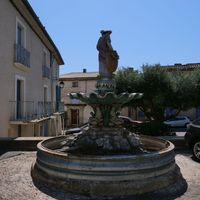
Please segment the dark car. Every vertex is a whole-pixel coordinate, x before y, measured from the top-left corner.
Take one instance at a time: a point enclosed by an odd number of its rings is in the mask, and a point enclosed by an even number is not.
[[[187,125],[187,130],[185,136],[185,141],[188,146],[192,149],[192,152],[195,158],[199,161],[200,161],[200,119],[196,119],[198,120],[195,120],[191,123]]]

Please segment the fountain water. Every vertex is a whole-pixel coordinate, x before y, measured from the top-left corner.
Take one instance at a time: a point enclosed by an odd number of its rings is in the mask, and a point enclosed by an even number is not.
[[[101,31],[102,35],[98,41],[97,48],[99,51],[99,69],[100,77],[97,83],[97,90],[90,94],[75,93],[71,94],[71,98],[79,99],[92,107],[93,111],[89,120],[89,129],[80,134],[57,137],[45,140],[38,144],[37,160],[32,167],[32,176],[35,181],[41,181],[47,183],[52,186],[60,187],[68,191],[100,197],[124,197],[134,195],[143,195],[150,192],[154,192],[166,191],[162,194],[181,192],[185,188],[185,184],[179,169],[175,162],[174,155],[174,145],[168,141],[160,139],[144,136],[139,136],[127,130],[122,126],[122,122],[118,115],[122,105],[134,99],[142,98],[142,94],[136,93],[129,94],[125,93],[118,95],[115,94],[115,83],[112,78],[113,74],[117,67],[118,56],[117,52],[113,50],[110,41],[110,37],[111,31]]]

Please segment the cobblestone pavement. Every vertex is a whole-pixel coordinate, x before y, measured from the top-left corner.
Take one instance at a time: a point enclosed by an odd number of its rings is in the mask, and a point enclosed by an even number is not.
[[[89,200],[89,197],[68,193],[56,190],[49,191],[46,186],[39,186],[39,190],[33,183],[30,174],[31,165],[35,159],[35,152],[12,152],[2,153],[0,151],[0,200],[50,200],[54,199],[65,200]],[[184,150],[176,152],[176,159],[177,163],[181,169],[183,176],[187,180],[188,187],[187,191],[181,196],[176,199],[181,200],[200,200],[200,163],[193,160],[189,151],[182,151]],[[159,200],[163,200],[160,197]]]

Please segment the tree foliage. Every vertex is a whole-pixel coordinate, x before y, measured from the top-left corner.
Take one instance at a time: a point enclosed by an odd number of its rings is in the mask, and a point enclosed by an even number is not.
[[[141,72],[136,71],[129,68],[123,68],[118,71],[115,77],[116,83],[116,89],[117,93],[126,92],[138,92],[143,93],[143,98],[139,100],[130,102],[127,106],[139,107],[144,113],[149,120],[162,121],[173,116],[166,116],[166,108],[172,108],[176,110],[176,113],[173,114],[177,115],[181,110],[186,110],[193,107],[199,106],[200,102],[200,71],[183,71],[169,72],[158,64],[154,65],[147,65],[149,64],[143,66]]]

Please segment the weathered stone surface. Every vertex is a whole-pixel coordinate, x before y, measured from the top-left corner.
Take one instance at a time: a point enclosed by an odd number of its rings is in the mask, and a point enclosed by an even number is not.
[[[66,152],[82,153],[91,154],[98,154],[98,155],[106,153],[106,155],[110,154],[121,153],[132,153],[130,154],[144,152],[141,147],[142,147],[139,136],[126,130],[127,129],[121,128],[116,129],[110,128],[105,128],[100,130],[96,129],[91,129],[90,127],[90,129],[77,136],[75,136],[68,141],[68,139],[65,140],[68,142],[62,143],[62,149],[59,151]],[[64,147],[68,145],[68,148]]]

